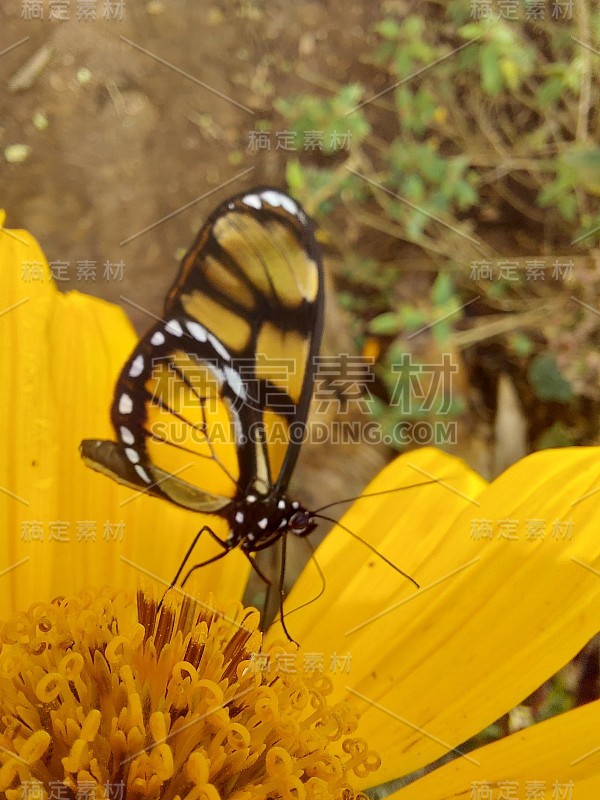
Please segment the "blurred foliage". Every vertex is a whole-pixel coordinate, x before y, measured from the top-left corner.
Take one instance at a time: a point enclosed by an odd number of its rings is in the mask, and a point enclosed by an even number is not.
[[[305,93],[276,102],[276,107],[300,138],[314,129],[324,132],[321,154],[344,156],[333,164],[308,167],[290,163],[288,177],[291,188],[305,198],[312,213],[327,212],[340,202],[346,205],[369,200],[386,221],[402,224],[393,229],[399,236],[437,253],[456,258],[456,234],[448,227],[444,232],[435,218],[467,234],[473,226],[463,213],[483,203],[510,204],[521,214],[539,222],[543,207],[545,223],[576,236],[593,223],[599,206],[592,199],[600,193],[600,150],[593,144],[598,134],[589,83],[600,70],[592,49],[600,47],[600,12],[588,1],[584,46],[574,39],[580,33],[576,19],[555,20],[549,3],[545,19],[527,19],[523,2],[519,19],[473,19],[475,3],[457,0],[442,8],[435,2],[420,3],[418,16],[381,19],[374,27],[378,42],[363,56],[375,71],[370,85],[388,84],[375,95],[357,82],[337,89],[333,97]],[[349,133],[351,146],[342,152],[336,147],[334,134]],[[363,171],[371,184],[349,171]],[[595,233],[586,244],[599,240]],[[377,223],[365,217],[365,225]]]
[[[573,398],[573,392],[571,386],[563,377],[553,356],[548,354],[541,354],[534,357],[529,366],[528,373],[529,381],[538,398],[546,401],[567,402]]]
[[[431,328],[432,333],[440,344],[446,343],[451,333],[452,327],[451,319],[461,316],[462,304],[460,298],[454,292],[451,278],[447,273],[441,272],[436,278],[432,286],[428,301],[423,308],[407,303],[401,303],[397,310],[386,312],[374,318],[368,325],[368,331],[373,334],[388,335],[396,335],[402,332],[413,333],[422,328]]]
[[[479,368],[493,352],[492,380],[502,370],[521,378],[520,393],[525,406],[536,410],[530,444],[569,439],[580,443],[597,435],[598,425],[590,422],[589,401],[600,404],[600,320],[594,313],[600,281],[594,268],[555,259],[553,253],[587,254],[600,240],[600,106],[597,99],[600,82],[600,9],[590,0],[571,5],[552,2],[476,3],[471,0],[427,1],[417,4],[390,0],[383,2],[345,86],[324,75],[305,75],[315,90],[275,102],[285,127],[302,139],[316,130],[323,132],[322,144],[287,162],[288,185],[322,225],[329,249],[340,261],[337,276],[341,302],[353,317],[352,327],[359,349],[374,335],[380,339],[382,383],[389,386],[396,345],[405,334],[425,327],[440,345],[457,346]],[[538,278],[520,262],[514,277],[491,275],[501,258],[528,253],[547,258]],[[374,405],[377,417],[384,418],[384,402]],[[490,274],[475,271],[475,265],[489,264]]]

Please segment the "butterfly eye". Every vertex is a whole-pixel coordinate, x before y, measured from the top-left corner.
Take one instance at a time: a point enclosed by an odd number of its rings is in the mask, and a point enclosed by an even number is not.
[[[309,513],[306,511],[298,511],[290,518],[289,525],[289,530],[293,533],[299,536],[305,536],[311,533],[315,529],[316,525],[311,519]]]

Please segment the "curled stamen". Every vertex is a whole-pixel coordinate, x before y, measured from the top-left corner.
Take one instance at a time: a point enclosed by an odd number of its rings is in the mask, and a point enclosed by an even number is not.
[[[169,796],[189,800],[263,800],[273,796],[288,800],[354,800],[351,773],[361,777],[376,767],[378,760],[362,740],[346,738],[356,729],[356,715],[346,704],[328,705],[333,683],[316,672],[280,674],[275,665],[259,672],[252,663],[254,654],[284,658],[295,651],[288,642],[261,652],[258,612],[233,601],[221,607],[210,597],[203,602],[170,591],[160,608],[152,593],[140,591],[135,604],[124,594],[86,592],[76,596],[57,599],[50,604],[39,603],[0,627],[0,792],[9,800],[21,800],[24,786],[42,796],[86,794],[103,800]]]

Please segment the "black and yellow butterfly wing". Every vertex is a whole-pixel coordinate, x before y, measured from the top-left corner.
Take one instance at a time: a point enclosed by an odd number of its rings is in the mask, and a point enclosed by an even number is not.
[[[310,221],[295,200],[272,188],[258,188],[226,200],[210,217],[182,262],[180,272],[166,299],[164,317],[142,339],[121,372],[116,388],[111,415],[117,441],[85,440],[81,452],[87,464],[121,482],[197,511],[220,513],[251,494],[278,496],[285,491],[298,455],[312,392],[314,357],[319,348],[323,319],[323,281],[320,254]]]

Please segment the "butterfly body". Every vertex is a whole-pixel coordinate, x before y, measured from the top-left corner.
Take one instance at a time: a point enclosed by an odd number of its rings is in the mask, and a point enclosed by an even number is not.
[[[180,272],[165,301],[164,312],[133,350],[117,381],[111,412],[116,441],[85,440],[80,447],[86,464],[128,486],[198,512],[214,514],[228,520],[229,535],[222,545],[226,552],[238,546],[247,554],[265,549],[289,532],[304,536],[316,527],[307,511],[287,496],[287,488],[301,444],[313,386],[314,357],[318,353],[323,319],[323,285],[321,259],[311,222],[295,200],[278,190],[264,186],[228,199],[210,216],[182,263]]]
[[[310,513],[295,500],[291,500],[285,495],[275,492],[265,496],[250,494],[238,500],[226,514],[230,527],[230,533],[226,543],[231,549],[239,545],[245,553],[257,552],[271,546],[285,534],[290,532],[303,536],[313,531],[316,525],[310,518]]]

